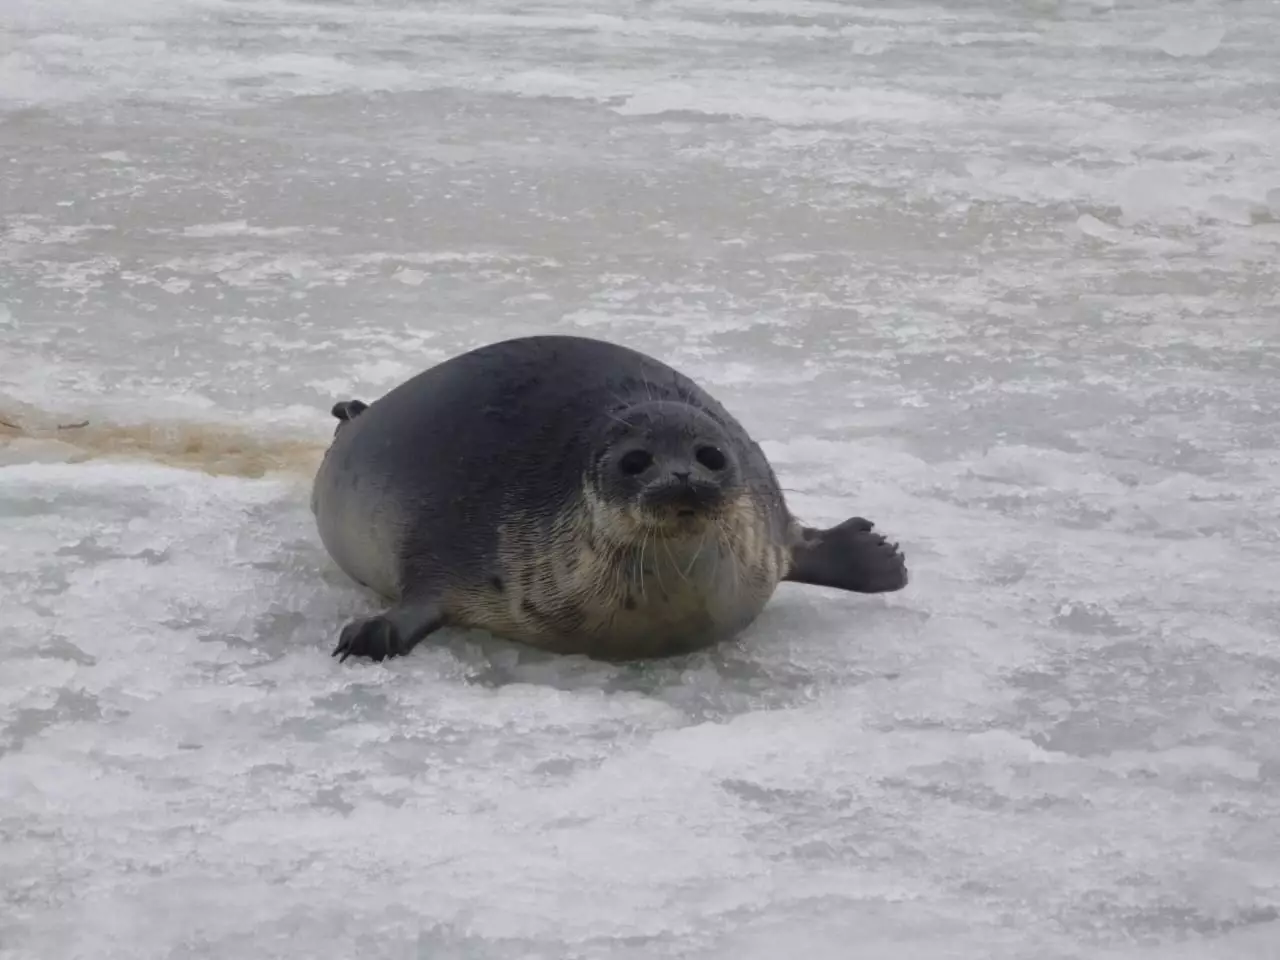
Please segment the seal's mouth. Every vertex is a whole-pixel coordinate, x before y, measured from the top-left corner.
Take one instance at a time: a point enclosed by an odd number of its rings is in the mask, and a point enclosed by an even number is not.
[[[703,482],[684,480],[678,480],[654,485],[644,491],[640,501],[646,513],[660,520],[674,520],[686,523],[712,515],[725,501],[724,492],[717,486]]]

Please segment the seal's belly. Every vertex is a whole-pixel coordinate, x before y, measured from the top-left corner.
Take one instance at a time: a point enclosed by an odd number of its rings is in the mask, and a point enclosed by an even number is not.
[[[695,651],[729,639],[752,623],[772,596],[783,571],[780,549],[755,550],[749,558],[728,546],[701,544],[695,552],[649,548],[647,555],[577,556],[569,563],[564,556],[530,555],[524,563],[510,564],[501,589],[465,597],[455,610],[455,621],[559,654],[582,654],[608,660],[662,657]]]

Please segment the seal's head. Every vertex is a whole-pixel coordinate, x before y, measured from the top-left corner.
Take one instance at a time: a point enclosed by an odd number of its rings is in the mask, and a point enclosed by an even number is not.
[[[656,533],[668,536],[700,536],[710,524],[715,524],[743,490],[741,469],[725,431],[715,419],[693,405],[672,401],[654,401],[637,404],[612,413],[597,448],[587,482],[596,512],[605,514],[606,527],[633,537]]]

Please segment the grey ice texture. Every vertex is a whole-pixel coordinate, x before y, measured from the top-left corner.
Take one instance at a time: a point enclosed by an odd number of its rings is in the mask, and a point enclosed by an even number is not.
[[[400,661],[339,665],[328,656],[342,622],[375,607],[322,553],[299,478],[215,476],[155,463],[10,454],[0,469],[0,955],[6,960],[241,958],[992,960],[1276,960],[1280,942],[1280,3],[1147,0],[534,0],[0,0],[0,394],[48,411],[88,409],[105,418],[226,421],[260,437],[328,436],[334,399],[373,397],[438,359],[498,337],[555,330],[611,338],[656,354],[701,380],[763,441],[799,514],[816,524],[862,513],[904,544],[914,576],[906,592],[871,598],[787,585],[740,642],[684,659],[628,667],[549,657],[478,635],[446,634]]]

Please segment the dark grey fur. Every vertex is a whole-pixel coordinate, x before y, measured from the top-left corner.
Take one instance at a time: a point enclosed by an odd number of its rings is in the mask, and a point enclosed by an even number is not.
[[[346,625],[334,653],[382,658],[407,653],[424,637],[445,624],[480,627],[549,649],[617,659],[684,652],[730,637],[752,622],[780,579],[866,593],[900,590],[908,581],[903,555],[859,517],[826,531],[803,527],[792,518],[768,460],[736,420],[694,382],[659,361],[618,345],[579,337],[535,336],[495,343],[452,358],[413,377],[369,406],[357,400],[338,402],[331,413],[341,421],[314,482],[312,503],[321,539],[342,570],[392,602],[384,613]],[[700,512],[718,518],[689,536],[664,539],[629,533],[624,520],[640,488],[614,470],[618,457],[639,443],[656,454],[648,474],[675,472],[684,485],[656,480],[649,486],[665,497],[673,489]],[[726,455],[713,472],[691,458],[711,444]]]

